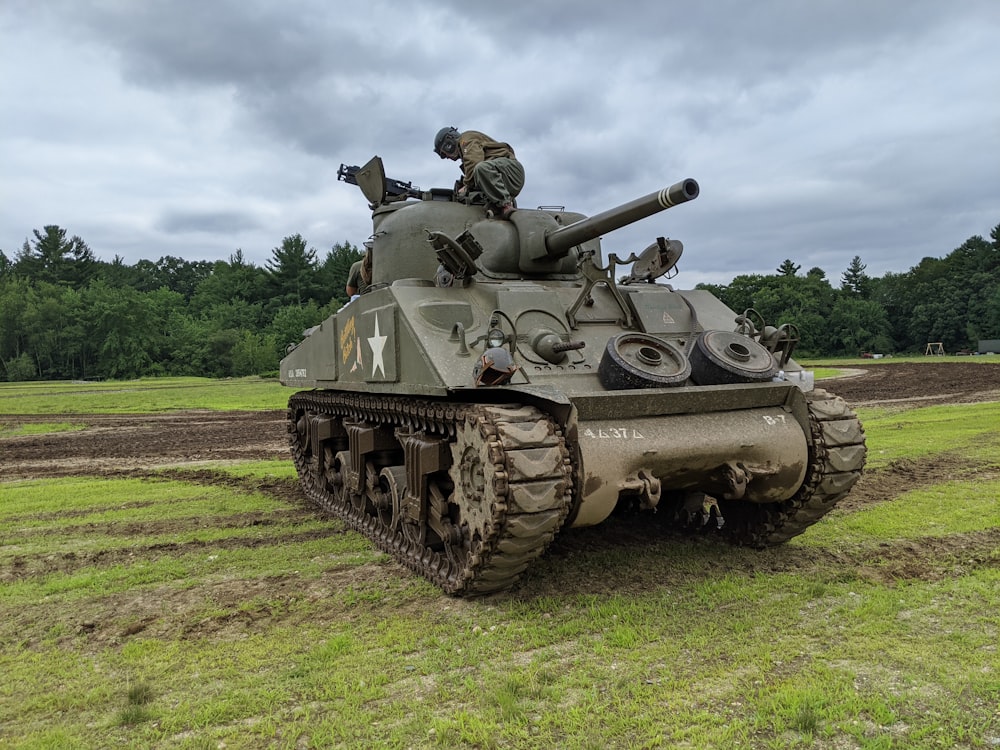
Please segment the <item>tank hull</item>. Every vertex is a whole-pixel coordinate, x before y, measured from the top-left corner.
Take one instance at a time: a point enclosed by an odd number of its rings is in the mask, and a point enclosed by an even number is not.
[[[781,543],[816,522],[859,477],[865,456],[862,426],[842,401],[804,390],[788,381],[605,390],[598,374],[602,344],[622,331],[619,325],[599,320],[614,303],[596,289],[591,322],[558,333],[586,343],[560,363],[544,362],[529,346],[532,337],[515,330],[548,324],[578,290],[518,281],[445,289],[403,280],[363,296],[321,324],[281,362],[283,383],[307,390],[293,398],[289,413],[289,434],[304,488],[317,503],[342,516],[410,567],[455,595],[478,595],[509,586],[545,548],[560,528],[596,525],[626,507],[654,513],[661,524],[703,532],[706,527],[729,541],[757,546]],[[470,469],[458,447],[469,413],[491,408],[529,412],[515,440],[507,437],[505,457],[492,462],[497,486],[477,492],[493,498],[509,493],[519,494],[516,533],[503,524],[453,507],[464,472],[480,472],[488,458],[475,458]],[[522,310],[514,321],[513,352],[522,366],[508,384],[477,388],[473,375],[494,310],[515,304]],[[683,348],[690,333],[681,311],[698,303],[699,320],[732,319],[733,311],[720,310],[698,292],[674,292],[663,288],[642,293],[670,296],[656,307],[675,311],[677,332],[650,333]],[[475,545],[493,552],[449,554],[445,528],[457,539],[472,532]],[[489,457],[496,435],[474,433],[483,446],[462,449]],[[415,460],[414,435],[423,435],[420,450],[440,453],[434,460]],[[838,423],[847,436],[827,443],[823,424]],[[329,414],[302,406],[311,400],[341,404]],[[639,298],[637,320],[654,303]],[[544,434],[553,445],[537,445],[532,431]],[[832,418],[816,408],[836,403]],[[424,531],[404,533],[412,519]],[[458,561],[472,557],[479,567]]]

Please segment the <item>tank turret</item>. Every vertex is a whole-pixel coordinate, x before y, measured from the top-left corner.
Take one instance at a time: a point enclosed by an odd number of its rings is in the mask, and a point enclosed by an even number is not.
[[[799,334],[793,323],[769,324],[754,310],[733,311],[705,290],[679,291],[659,279],[676,271],[682,243],[660,236],[640,254],[602,253],[601,236],[698,197],[699,185],[691,178],[590,217],[560,208],[518,209],[506,221],[492,217],[483,203],[458,201],[450,189],[421,190],[408,182],[387,179],[377,156],[363,167],[342,167],[343,178],[360,186],[372,210],[372,284],[360,297],[311,329],[281,362],[282,383],[301,390],[289,399],[288,430],[292,454],[306,496],[340,517],[402,563],[455,595],[475,595],[510,587],[556,535],[580,526],[599,524],[614,513],[649,513],[658,526],[701,533],[709,529],[724,541],[753,546],[779,544],[807,528],[844,497],[861,474],[866,454],[862,425],[844,401],[812,387],[812,378],[792,358]]]

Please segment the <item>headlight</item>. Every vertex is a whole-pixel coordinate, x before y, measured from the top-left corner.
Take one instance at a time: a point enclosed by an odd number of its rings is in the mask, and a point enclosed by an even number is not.
[[[496,328],[488,330],[487,337],[487,343],[490,348],[501,348],[505,342],[506,337],[502,330]]]

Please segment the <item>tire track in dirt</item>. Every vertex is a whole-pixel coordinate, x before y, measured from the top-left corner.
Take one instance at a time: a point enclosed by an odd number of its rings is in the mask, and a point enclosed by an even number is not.
[[[938,363],[933,361],[924,363],[889,363],[874,365],[851,365],[852,370],[861,370],[863,374],[823,380],[820,387],[842,397],[852,406],[902,405],[923,406],[941,403],[969,403],[1000,400],[1000,362],[956,362]]]

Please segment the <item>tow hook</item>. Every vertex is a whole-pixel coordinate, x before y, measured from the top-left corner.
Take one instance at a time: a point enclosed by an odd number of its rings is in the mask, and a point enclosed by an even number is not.
[[[717,500],[711,496],[705,495],[702,507],[702,525],[707,526],[714,516],[716,529],[720,529],[725,525],[725,520],[719,507]]]
[[[635,474],[630,476],[618,484],[619,492],[636,494],[639,499],[639,507],[645,510],[655,509],[661,498],[661,482],[648,469],[641,469]]]
[[[698,518],[702,527],[708,526],[714,517],[715,529],[721,529],[724,525],[725,521],[717,500],[713,497],[701,492],[690,492],[686,497],[684,507],[688,514],[688,518],[692,521]]]

